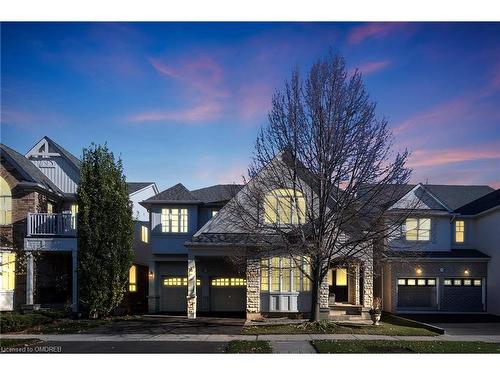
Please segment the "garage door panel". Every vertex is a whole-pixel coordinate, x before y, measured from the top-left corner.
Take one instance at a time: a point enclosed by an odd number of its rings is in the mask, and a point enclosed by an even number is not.
[[[210,311],[227,312],[236,312],[245,311],[246,307],[246,281],[241,278],[214,278],[211,280],[210,293]]]
[[[187,287],[187,277],[173,276],[167,276],[162,279],[160,302],[160,309],[164,312],[187,312],[187,296],[188,292]],[[197,279],[197,286],[196,291],[197,295],[201,295],[201,283],[199,279]]]
[[[437,310],[437,284],[435,278],[398,278],[398,308],[401,309],[424,310]]]
[[[481,288],[461,287],[445,287],[443,295],[442,309],[448,311],[452,311],[479,312],[483,310],[482,296],[482,292]]]

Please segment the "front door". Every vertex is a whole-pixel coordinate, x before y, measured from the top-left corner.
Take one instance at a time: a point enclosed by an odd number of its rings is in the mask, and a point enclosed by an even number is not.
[[[330,296],[335,296],[335,302],[346,303],[348,302],[348,285],[347,268],[337,268],[329,270],[329,288]]]

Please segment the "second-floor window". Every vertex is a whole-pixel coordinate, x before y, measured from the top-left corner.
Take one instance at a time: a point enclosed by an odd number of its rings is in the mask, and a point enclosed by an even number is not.
[[[4,178],[0,176],[0,225],[7,225],[12,224],[12,197],[10,188]]]
[[[276,189],[266,194],[264,204],[264,222],[267,224],[301,224],[305,222],[305,198],[301,192],[291,189]]]
[[[458,243],[463,243],[465,238],[464,239],[465,227],[465,222],[462,220],[457,220],[455,223],[455,242]]]
[[[142,242],[147,243],[148,243],[149,239],[148,238],[149,234],[147,226],[143,225],[141,225],[141,238]]]
[[[78,205],[79,204],[72,204],[71,207],[71,223],[72,229],[76,229],[77,221],[77,215],[79,210]]]
[[[161,224],[162,232],[169,233],[188,233],[188,209],[168,208],[163,208],[161,215]]]
[[[406,221],[406,230],[405,237],[407,241],[430,241],[431,223],[431,218],[407,218]]]

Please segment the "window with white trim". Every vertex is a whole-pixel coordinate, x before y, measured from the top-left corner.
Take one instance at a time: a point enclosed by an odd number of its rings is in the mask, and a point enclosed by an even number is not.
[[[405,227],[405,237],[407,241],[430,241],[431,225],[431,218],[407,218]]]
[[[163,208],[161,214],[161,224],[162,232],[167,233],[188,233],[188,210],[185,208]]]
[[[129,269],[129,291],[132,292],[136,292],[137,290],[137,269],[135,265],[132,265]]]
[[[305,210],[306,208],[305,199],[302,193],[293,189],[276,189],[266,194],[264,200],[264,222],[267,224],[301,224],[305,222]]]
[[[397,282],[398,286],[413,286],[417,287],[432,286],[436,286],[436,279],[434,278],[398,278]]]
[[[4,253],[0,253],[0,290],[7,291],[13,291],[15,287],[15,263],[16,257],[15,253],[2,252]]]
[[[0,176],[0,225],[8,225],[12,224],[12,199],[11,190],[9,186],[4,178]]]
[[[260,265],[260,276],[261,292],[269,292],[267,291],[282,293],[293,292],[310,291],[311,287],[310,280],[301,270],[310,275],[310,264],[307,257],[273,257],[269,259],[267,258],[262,259]]]
[[[459,220],[455,221],[455,242],[458,243],[463,243],[465,238],[464,236],[465,228],[465,222],[462,220]]]
[[[145,243],[148,243],[149,241],[149,236],[148,227],[144,225],[141,225],[141,241]]]

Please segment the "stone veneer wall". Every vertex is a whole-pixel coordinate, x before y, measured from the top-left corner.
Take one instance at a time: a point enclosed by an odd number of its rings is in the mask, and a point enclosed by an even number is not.
[[[320,294],[319,298],[320,302],[320,309],[328,309],[329,307],[329,289],[328,280],[326,276],[322,281],[320,288]]]
[[[260,316],[260,263],[258,259],[247,259],[246,280],[246,308],[247,318],[250,319]]]
[[[368,308],[372,307],[373,303],[373,291],[374,293],[373,286],[373,260],[371,259],[364,262],[363,269],[363,281],[364,285],[363,294],[363,306]]]

